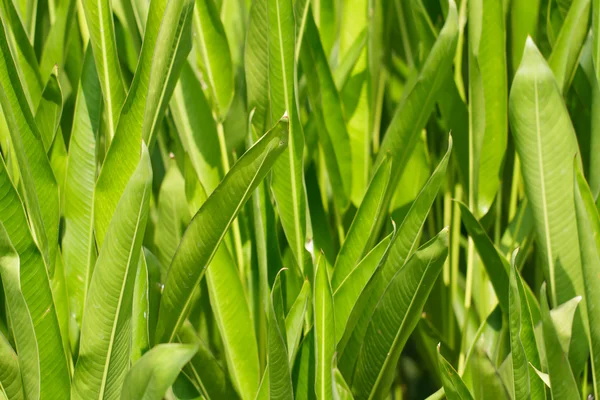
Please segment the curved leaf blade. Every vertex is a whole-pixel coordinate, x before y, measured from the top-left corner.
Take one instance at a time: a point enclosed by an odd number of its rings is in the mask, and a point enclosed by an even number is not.
[[[72,395],[73,399],[88,399],[117,398],[121,391],[130,360],[131,317],[135,277],[140,256],[143,237],[148,216],[152,178],[152,171],[148,151],[144,145],[140,162],[125,191],[118,205],[107,232],[105,244],[101,250],[92,275],[82,322],[80,350],[73,380]]]
[[[198,345],[170,344],[162,344],[153,348],[134,364],[127,374],[121,395],[121,399],[157,400],[161,400],[168,389],[174,382],[184,365],[190,361],[190,360],[198,350]]]
[[[191,300],[193,291],[203,275],[225,233],[242,206],[252,193],[254,189],[266,175],[273,164],[286,147],[289,122],[285,119],[280,121],[277,125],[242,156],[225,177],[221,183],[196,214],[187,228],[169,269],[160,307],[156,338],[158,342],[171,342],[185,320],[188,306]],[[207,230],[208,223],[211,228]]]

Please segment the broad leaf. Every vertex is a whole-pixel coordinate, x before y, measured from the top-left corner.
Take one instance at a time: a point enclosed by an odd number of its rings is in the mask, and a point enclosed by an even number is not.
[[[352,375],[351,384],[356,398],[363,398],[382,397],[387,393],[395,375],[395,369],[402,350],[409,336],[418,323],[423,307],[447,257],[448,249],[447,228],[427,243],[421,247],[393,277],[373,312],[369,317],[363,343],[359,351],[355,369]]]
[[[510,95],[509,113],[516,150],[521,161],[521,170],[525,185],[525,191],[532,210],[536,236],[537,248],[548,283],[551,303],[557,306],[584,292],[573,194],[573,180],[565,177],[573,175],[573,156],[579,151],[575,133],[554,76],[548,65],[532,41],[528,38],[520,68],[515,76]],[[576,321],[575,335],[578,339],[573,341],[569,355],[576,371],[582,368],[587,355],[586,342],[580,316]]]
[[[169,269],[167,279],[161,300],[156,338],[158,342],[171,342],[186,318],[193,291],[203,275],[231,223],[255,188],[265,176],[277,158],[284,150],[287,144],[289,122],[285,119],[280,121],[277,125],[241,157],[196,214],[187,228]]]
[[[158,400],[163,399],[168,389],[173,383],[177,377],[181,369],[194,355],[198,350],[198,345],[170,344],[162,344],[155,347],[147,353],[138,361],[134,364],[127,374],[121,395],[121,399]]]
[[[76,399],[118,398],[130,363],[131,313],[136,272],[141,253],[142,240],[148,216],[152,178],[152,173],[148,151],[144,145],[140,162],[119,203],[107,231],[106,241],[100,252],[93,272],[83,315],[81,334],[81,344],[73,381],[72,397]]]

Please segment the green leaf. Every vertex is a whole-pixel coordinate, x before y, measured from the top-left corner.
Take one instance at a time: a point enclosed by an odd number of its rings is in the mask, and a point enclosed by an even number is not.
[[[525,185],[525,192],[532,209],[537,246],[545,277],[549,283],[550,298],[553,305],[557,306],[584,292],[573,194],[573,180],[564,178],[573,175],[573,156],[579,151],[575,133],[554,76],[533,42],[528,38],[521,65],[514,79],[510,96],[509,113],[516,149],[522,164],[521,171]],[[568,354],[575,370],[582,368],[587,356],[586,342],[581,324],[581,317],[576,317],[575,339]]]
[[[473,397],[458,373],[454,368],[441,354],[439,345],[438,348],[438,362],[440,369],[444,391],[448,400],[472,400]]]
[[[117,51],[112,9],[110,0],[84,0],[82,3],[89,33],[90,43],[103,96],[103,103],[106,114],[108,138],[109,143],[114,138],[121,110],[126,98],[126,92],[122,77]]]
[[[0,84],[3,89],[0,93],[0,100],[17,158],[24,189],[24,202],[32,222],[35,239],[39,247],[50,272],[52,272],[56,256],[58,241],[59,218],[58,187],[44,148],[41,137],[23,90],[23,86],[19,78],[8,44],[4,23],[0,29]]]
[[[11,284],[11,296],[16,303],[15,316],[11,319],[16,336],[24,341],[22,346],[17,342],[17,353],[24,358],[21,365],[25,391],[28,398],[68,398],[70,381],[66,349],[63,345],[57,312],[53,297],[50,280],[45,262],[30,232],[26,214],[17,192],[10,180],[4,162],[0,160],[0,190],[3,206],[0,210],[0,221],[6,230],[3,241],[5,249],[11,241],[18,255],[20,264],[6,266],[11,269],[9,278],[2,276],[3,284]],[[25,301],[25,305],[19,298],[19,289]],[[31,325],[29,325],[27,313],[30,317]]]
[[[119,396],[130,361],[130,348],[131,318],[134,286],[137,267],[140,259],[142,241],[148,216],[152,178],[150,159],[147,149],[143,145],[141,160],[118,205],[107,232],[105,244],[100,251],[92,276],[84,311],[81,333],[80,349],[73,381],[72,395],[74,399],[115,398]]]
[[[390,234],[379,243],[361,260],[341,283],[333,290],[335,313],[336,339],[336,343],[340,341],[345,330],[347,321],[351,314],[352,310],[364,289],[380,264],[385,259],[394,235]]]
[[[287,354],[285,324],[283,313],[283,303],[281,283],[281,271],[277,276],[273,285],[269,307],[268,330],[268,371],[264,379],[268,385],[268,398],[272,400],[289,399],[294,399],[293,390]]]
[[[270,105],[270,126],[283,115],[287,115],[290,121],[289,130],[289,144],[287,150],[274,166],[271,184],[282,225],[287,239],[300,271],[304,268],[306,231],[306,199],[304,185],[303,168],[304,136],[299,118],[295,84],[296,68],[295,63],[295,42],[290,39],[295,37],[294,11],[291,0],[267,0],[267,6],[263,11],[260,19],[266,28],[267,34],[267,41],[261,43],[269,49],[268,65],[269,75],[268,82]]]
[[[313,297],[314,317],[314,333],[317,362],[316,373],[316,381],[315,385],[317,398],[323,400],[332,398],[333,394],[333,371],[336,340],[334,310],[332,291],[327,271],[327,264],[324,255],[320,254],[316,265],[315,278],[315,285]]]
[[[18,65],[18,73],[23,84],[23,88],[31,109],[34,110],[38,105],[44,86],[35,52],[29,40],[28,34],[16,9],[13,1],[4,0],[0,2],[1,17],[5,27],[7,35],[10,41],[16,65]]]
[[[591,0],[573,0],[570,7],[552,50],[548,63],[555,77],[560,91],[566,93],[575,74],[576,69],[578,65],[581,50],[587,36],[589,28],[588,23],[590,14]]]
[[[560,339],[555,327],[559,326],[551,317],[546,292],[546,285],[544,284],[541,289],[540,297],[544,345],[546,353],[547,363],[551,386],[552,399],[572,399],[574,400],[579,398],[579,390],[571,367],[567,361],[567,357],[560,343]],[[562,320],[558,323],[566,322]]]
[[[168,169],[161,184],[158,198],[156,228],[154,239],[157,256],[161,266],[161,281],[166,282],[167,271],[183,235],[183,231],[191,219],[190,211],[186,200],[184,179],[178,167],[174,161],[170,160]]]
[[[423,307],[447,257],[448,249],[448,232],[447,228],[421,247],[394,276],[390,281],[368,321],[363,343],[359,351],[355,370],[352,376],[351,384],[356,398],[362,398],[383,397],[388,390],[394,378],[396,366],[402,350],[408,338],[418,323]]]
[[[244,52],[245,63],[244,67],[247,89],[247,97],[248,109],[254,111],[251,123],[256,132],[259,136],[268,129],[270,117],[268,84],[269,80],[269,62],[264,62],[269,59],[269,42],[267,4],[267,0],[254,0],[252,4],[250,11],[248,30]]]
[[[197,62],[203,77],[203,81],[207,86],[210,99],[218,119],[222,121],[226,116],[234,94],[234,82],[233,69],[230,50],[226,34],[217,9],[213,0],[196,0],[196,7],[194,11],[194,44],[198,55]]]
[[[43,80],[51,75],[53,69],[58,68],[63,69],[71,38],[72,26],[76,9],[77,1],[73,0],[66,0],[68,1],[59,2],[55,12],[53,23],[45,39],[44,47],[40,61],[40,72]]]
[[[592,375],[594,386],[594,395],[598,398],[600,390],[600,295],[595,288],[600,287],[600,219],[591,191],[581,172],[575,165],[575,203],[582,264],[583,279],[585,292],[584,303],[586,310],[588,321],[586,329],[589,342]]]
[[[198,345],[172,344],[162,344],[155,347],[143,356],[140,360],[135,363],[127,374],[121,395],[121,399],[158,400],[162,400],[168,389],[174,382],[183,366],[190,361],[190,360],[198,350]]]
[[[4,226],[0,222],[0,275],[6,298],[6,312],[12,324],[12,333],[15,340],[16,349],[19,355],[18,357],[4,337],[0,337],[1,342],[0,347],[2,352],[0,382],[1,389],[6,392],[7,396],[13,396],[22,398],[26,395],[33,398],[39,397],[41,380],[40,371],[40,363],[37,340],[30,314],[21,288],[20,267],[19,256],[11,243]]]
[[[58,130],[63,109],[63,98],[62,93],[58,79],[58,69],[55,67],[50,75],[42,94],[41,99],[37,107],[35,115],[35,120],[41,136],[45,151],[48,153]]]
[[[317,121],[320,146],[323,152],[328,175],[337,207],[343,212],[348,206],[352,188],[352,156],[356,151],[365,152],[363,148],[356,150],[352,148],[343,113],[341,99],[334,82],[333,78],[315,21],[309,10],[300,58],[304,73],[307,80],[307,89],[312,113]]]
[[[219,186],[206,201],[192,220],[186,231],[170,266],[161,301],[156,337],[159,342],[171,342],[187,316],[188,306],[197,283],[199,282],[231,223],[243,205],[286,147],[289,122],[284,118],[277,125],[242,156],[225,177]]]
[[[508,123],[507,112],[507,77],[505,16],[502,1],[474,0],[468,2],[469,40],[469,112],[470,119],[469,148],[471,169],[469,183],[469,204],[478,215],[485,215],[490,208],[500,185],[501,169],[507,142]]]
[[[97,161],[96,156],[96,139],[100,124],[102,105],[102,97],[100,85],[93,60],[91,46],[86,53],[76,100],[67,166],[64,198],[65,234],[62,241],[62,248],[64,259],[68,291],[70,299],[70,309],[75,315],[75,319],[80,327],[90,280],[97,256],[94,237],[93,220],[94,189],[96,178]]]
[[[376,168],[381,164],[388,153],[393,156],[391,180],[385,204],[389,204],[395,188],[408,161],[421,131],[424,127],[433,109],[445,80],[450,76],[452,63],[457,43],[458,31],[458,17],[454,1],[450,1],[447,19],[413,86],[406,90],[385,135],[375,163]]]
[[[6,397],[11,399],[18,400],[24,399],[23,385],[21,379],[21,371],[19,365],[19,359],[7,339],[0,333],[0,393],[5,393]],[[2,258],[9,258],[11,255],[3,255]],[[16,252],[12,255],[16,256]]]
[[[332,279],[332,288],[335,293],[356,267],[359,262],[371,248],[378,234],[375,228],[377,224],[379,216],[383,214],[382,208],[385,194],[387,191],[391,176],[392,163],[389,157],[380,166],[373,177],[361,204],[352,222],[335,262]]]
[[[336,367],[334,370],[334,391],[333,398],[340,400],[354,400],[352,393],[350,388],[345,381],[340,371]]]
[[[138,265],[134,284],[132,314],[132,340],[131,359],[132,363],[141,358],[143,354],[149,350],[154,340],[153,336],[155,332],[159,306],[161,285],[160,274],[160,265],[158,260],[151,252],[144,248],[143,254]]]
[[[193,5],[193,0],[181,0],[166,2],[162,0],[153,0],[150,5],[148,20],[138,66],[119,119],[115,135],[107,153],[96,185],[94,209],[96,238],[100,249],[104,240],[107,228],[123,192],[139,161],[139,151],[143,139],[151,149],[156,133],[156,129],[160,122],[175,86],[180,71],[191,48],[191,24]],[[98,69],[99,78],[103,73]]]
[[[303,325],[310,297],[310,284],[308,280],[305,280],[300,292],[291,307],[285,319],[287,344],[290,365],[294,365],[293,364],[302,334]]]
[[[170,109],[182,144],[185,151],[189,156],[192,164],[200,181],[209,195],[217,187],[223,175],[220,153],[219,140],[215,123],[210,107],[204,95],[200,81],[190,64],[186,63],[182,69],[180,78],[174,91]]]
[[[490,279],[503,312],[508,314],[509,308],[509,277],[510,265],[504,256],[500,253],[479,222],[470,211],[466,205],[459,203],[462,220],[466,227],[470,237],[472,238]]]
[[[512,73],[516,72],[520,63],[527,37],[530,36],[535,39],[538,28],[538,21],[540,17],[540,0],[515,0],[510,2],[510,27],[509,31],[511,47],[510,47],[511,69]]]
[[[529,368],[525,351],[521,338],[522,305],[517,282],[517,277],[518,271],[514,263],[517,253],[513,253],[513,261],[510,272],[509,309],[509,329],[513,376],[512,398],[517,399],[526,399],[530,397],[530,389]]]
[[[354,370],[359,352],[363,342],[369,321],[381,297],[385,291],[389,283],[399,270],[403,269],[407,260],[416,251],[420,238],[420,233],[445,176],[451,148],[451,142],[449,150],[444,157],[413,203],[407,214],[392,240],[386,257],[380,262],[374,275],[360,295],[348,319],[344,333],[338,344],[339,362],[340,371],[344,374],[349,384],[353,381],[349,378]]]
[[[244,289],[238,270],[224,243],[220,243],[206,271],[206,277],[211,307],[222,339],[229,372],[232,381],[243,399],[254,399],[260,381],[258,352],[257,343],[249,308]]]
[[[197,335],[189,322],[185,322],[177,337],[183,343],[189,343],[198,346],[198,351],[184,370],[184,371],[195,384],[200,392],[207,399],[233,399],[238,397],[232,386],[226,369],[223,368],[207,346]]]

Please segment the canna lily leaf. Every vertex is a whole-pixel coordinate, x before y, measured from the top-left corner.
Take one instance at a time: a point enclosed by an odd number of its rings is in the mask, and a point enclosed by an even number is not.
[[[0,382],[2,391],[8,395],[23,399],[25,395],[35,398],[40,396],[41,377],[40,372],[40,362],[37,339],[32,320],[21,288],[20,267],[19,256],[13,246],[3,225],[0,222],[0,274],[6,298],[6,311],[12,322],[12,333],[15,338],[16,349],[20,355],[18,358],[4,337],[0,337],[2,341],[2,372]]]
[[[348,207],[352,188],[352,156],[355,152],[351,145],[342,108],[341,98],[335,86],[333,78],[315,21],[311,12],[309,11],[306,24],[306,29],[300,54],[300,58],[307,81],[307,88],[312,112],[315,116],[317,122],[320,147],[324,155],[328,176],[332,186],[334,198],[339,209],[343,211]]]
[[[268,384],[268,399],[277,400],[294,398],[289,364],[287,354],[285,325],[283,314],[283,303],[281,283],[281,271],[277,276],[273,285],[269,309],[268,332],[268,361],[267,372],[261,386]]]
[[[352,382],[351,376],[354,369],[359,352],[366,333],[367,326],[380,298],[386,290],[389,283],[399,270],[403,269],[407,260],[416,251],[420,237],[421,230],[445,175],[451,147],[451,141],[448,151],[415,200],[392,240],[386,257],[381,260],[374,275],[360,295],[348,319],[344,333],[338,344],[339,361],[339,368],[346,378],[348,383]]]
[[[555,77],[560,90],[566,92],[575,74],[579,59],[581,50],[586,39],[589,28],[587,22],[589,19],[591,4],[591,0],[573,0],[571,4],[567,15],[561,28],[548,61],[548,63]]]
[[[218,186],[223,174],[220,153],[218,134],[210,107],[203,93],[201,84],[190,64],[186,63],[182,69],[180,78],[174,91],[170,109],[181,141],[185,151],[189,156],[195,172],[209,195]]]
[[[268,66],[269,74],[268,82],[270,105],[270,122],[266,126],[271,126],[276,119],[287,113],[289,120],[289,144],[287,150],[274,166],[271,185],[282,225],[287,239],[298,266],[302,271],[305,262],[306,220],[306,198],[304,186],[303,169],[304,136],[298,113],[298,106],[296,102],[296,91],[294,79],[296,75],[295,58],[295,42],[289,39],[294,37],[294,10],[291,0],[268,0],[260,18],[266,28],[267,34],[267,41],[260,44],[269,48]]]
[[[509,309],[509,326],[510,344],[512,360],[513,379],[512,396],[515,399],[525,399],[530,397],[531,383],[529,376],[529,369],[525,350],[521,338],[521,322],[523,318],[521,314],[522,310],[521,300],[517,281],[517,277],[518,271],[514,263],[517,253],[515,252],[512,257],[513,261],[510,272]]]
[[[560,343],[560,339],[555,327],[561,325],[555,323],[551,317],[548,303],[545,283],[541,289],[540,297],[544,344],[551,386],[552,399],[574,399],[579,398],[579,390],[572,370],[569,364],[563,347]]]
[[[130,361],[130,349],[131,317],[135,277],[140,256],[143,236],[148,216],[152,178],[152,173],[149,154],[144,145],[140,162],[125,191],[107,231],[106,242],[99,254],[91,280],[82,321],[80,350],[73,380],[72,397],[76,399],[115,398],[120,394]]]
[[[585,291],[584,307],[586,307],[588,319],[587,334],[589,341],[589,346],[595,397],[600,393],[600,329],[598,325],[600,316],[599,311],[600,297],[595,289],[600,283],[600,218],[590,189],[577,165],[575,165],[575,184],[574,182],[576,212],[582,264],[583,279]]]
[[[198,349],[191,361],[185,368],[184,371],[192,380],[195,384],[198,390],[208,399],[229,399],[238,398],[229,380],[226,369],[223,368],[207,346],[197,335],[189,322],[186,322],[178,335],[178,339],[183,343],[190,344],[197,347]]]
[[[283,118],[277,125],[242,156],[229,172],[218,187],[202,206],[191,222],[186,231],[170,266],[161,301],[156,337],[158,342],[171,342],[185,320],[192,293],[214,255],[230,224],[255,188],[265,176],[277,158],[286,147],[289,122]],[[209,220],[212,229],[206,229]]]
[[[363,342],[358,355],[355,369],[352,375],[351,385],[356,398],[365,398],[380,397],[388,391],[394,377],[395,367],[401,352],[409,336],[417,324],[423,307],[447,257],[447,229],[443,229],[438,235],[422,246],[392,278],[369,319]]]
[[[103,96],[103,103],[107,118],[109,142],[115,136],[120,113],[126,97],[126,93],[121,72],[117,50],[111,2],[107,0],[100,1],[86,0],[82,2],[89,33],[90,43]]]
[[[77,324],[81,327],[81,320],[94,265],[97,257],[95,246],[93,226],[93,204],[97,165],[96,154],[96,138],[100,125],[102,101],[102,94],[92,55],[91,46],[86,53],[75,106],[73,127],[70,142],[65,184],[65,195],[64,214],[66,222],[65,227],[65,235],[62,241],[62,250],[64,258],[68,291],[70,299],[70,310],[74,313]]]
[[[18,400],[24,399],[23,385],[21,379],[21,372],[19,364],[19,360],[7,339],[0,333],[0,372],[0,393],[2,393],[8,398]],[[15,252],[13,256],[17,256]]]
[[[198,345],[172,344],[162,344],[155,347],[143,356],[140,360],[135,363],[127,374],[121,395],[121,399],[159,400],[163,398],[168,389],[173,383],[177,377],[181,368],[191,359],[198,350]]]
[[[18,256],[18,261],[11,261],[8,255],[7,275],[2,276],[3,284],[10,285],[9,306],[16,315],[10,320],[14,323],[15,336],[18,336],[17,345],[17,353],[22,357],[21,366],[25,394],[29,398],[68,398],[70,387],[69,367],[67,357],[67,350],[63,345],[58,317],[46,264],[30,232],[26,214],[17,192],[10,180],[4,162],[0,160],[0,185],[3,206],[0,210],[0,221],[6,230],[3,236],[4,250],[0,254],[10,254],[13,246]],[[24,304],[20,296],[25,300]]]
[[[233,98],[234,90],[233,68],[230,50],[226,34],[217,9],[213,0],[196,0],[196,6],[194,12],[194,37],[195,47],[198,54],[198,64],[203,76],[203,80],[208,87],[209,96],[218,120],[224,120]]]
[[[578,151],[576,137],[558,86],[552,72],[532,41],[528,39],[520,68],[517,72],[511,90],[509,106],[511,125],[515,140],[515,146],[522,164],[521,170],[525,185],[525,191],[531,206],[537,242],[545,275],[549,283],[548,288],[552,305],[557,306],[584,292],[573,196],[573,179],[561,179],[560,176],[573,176],[573,157]],[[575,337],[569,355],[575,371],[581,370],[587,356],[587,348],[580,315],[576,319]]]
[[[360,296],[363,290],[375,272],[380,263],[386,256],[393,238],[391,233],[379,243],[362,259],[339,285],[336,289],[332,288],[333,292],[335,313],[336,338],[338,343],[342,336],[347,322],[353,308]]]
[[[452,61],[455,53],[458,33],[458,24],[456,7],[454,1],[450,0],[447,20],[424,64],[414,85],[402,99],[397,109],[386,133],[375,163],[375,168],[379,167],[382,163],[386,154],[390,153],[393,158],[392,177],[386,197],[385,204],[389,203],[402,173],[408,161],[412,150],[435,104],[443,83],[450,74]]]
[[[63,106],[63,98],[62,93],[58,79],[58,69],[54,68],[47,82],[43,92],[35,114],[35,118],[45,150],[48,153],[54,141],[55,136],[59,127]]]
[[[509,275],[510,265],[506,259],[499,252],[477,219],[476,219],[465,204],[459,203],[462,219],[469,234],[472,239],[483,262],[488,275],[493,286],[501,308],[503,312],[508,313],[509,307],[509,301],[508,297],[509,291]]]
[[[508,119],[507,114],[507,77],[505,16],[502,4],[496,1],[476,0],[468,3],[469,37],[469,114],[470,118],[469,145],[470,163],[472,167],[469,182],[469,203],[473,208],[477,215],[485,215],[490,208],[500,185],[500,174],[507,142]]]
[[[193,6],[192,0],[180,0],[169,2],[154,0],[150,6],[146,31],[136,73],[116,127],[115,136],[109,148],[96,184],[94,210],[96,238],[101,249],[108,226],[120,198],[139,161],[139,150],[143,139],[152,149],[158,124],[169,101],[182,66],[191,48],[191,17]],[[98,68],[99,78],[103,72]]]
[[[441,372],[444,390],[446,397],[450,400],[472,400],[473,398],[467,387],[458,373],[454,368],[441,354],[439,345],[438,348],[438,361]]]
[[[300,292],[291,307],[285,319],[287,345],[290,364],[293,364],[302,334],[303,324],[307,309],[310,296],[310,284],[308,280],[305,280]]]
[[[3,89],[0,93],[0,101],[5,119],[9,128],[12,143],[14,147],[24,188],[24,197],[26,208],[31,219],[35,238],[50,272],[52,273],[58,244],[59,213],[58,194],[58,187],[44,148],[41,137],[23,90],[8,44],[4,22],[0,30],[0,84]]]
[[[325,257],[321,254],[316,264],[315,279],[315,287],[313,296],[314,318],[314,334],[317,363],[316,372],[316,382],[315,386],[317,398],[321,400],[330,399],[333,397],[333,368],[336,340],[334,312],[332,291],[327,271],[327,265]]]
[[[335,264],[332,279],[332,288],[335,292],[349,276],[363,257],[372,246],[374,240],[378,234],[375,227],[382,212],[384,197],[387,191],[391,176],[392,162],[389,157],[379,168],[373,177],[362,202],[355,216],[342,246],[338,254]]]

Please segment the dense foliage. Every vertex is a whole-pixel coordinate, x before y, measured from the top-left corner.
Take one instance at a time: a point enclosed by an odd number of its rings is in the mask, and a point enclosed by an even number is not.
[[[261,399],[563,399],[600,398],[600,0],[0,0],[0,399]]]

